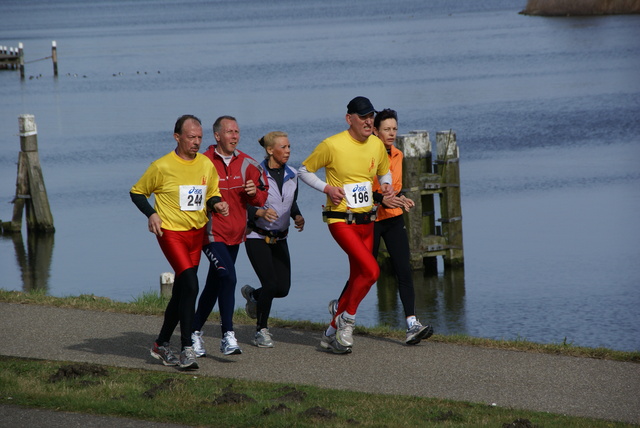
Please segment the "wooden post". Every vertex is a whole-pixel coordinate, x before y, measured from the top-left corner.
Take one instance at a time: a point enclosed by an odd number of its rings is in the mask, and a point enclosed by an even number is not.
[[[18,169],[16,183],[16,194],[12,204],[14,204],[12,221],[8,224],[3,224],[3,228],[8,231],[17,232],[21,231],[22,219],[22,214],[25,209],[26,200],[31,198],[29,192],[28,169],[26,157],[23,152],[20,152],[18,158]]]
[[[18,48],[19,63],[20,75],[21,79],[25,79],[24,59],[23,45],[20,41]]]
[[[13,232],[19,232],[21,228],[23,206],[27,212],[27,227],[29,231],[34,230],[40,232],[55,232],[52,215],[50,209],[39,159],[37,143],[37,129],[33,115],[19,115],[20,140],[21,148],[18,160],[18,172],[16,184],[16,195],[14,199],[14,212],[9,228],[5,222],[2,227]]]
[[[462,217],[460,187],[459,150],[456,141],[456,134],[452,131],[443,131],[436,134],[438,172],[442,178],[443,188],[440,203],[441,212],[442,234],[447,243],[447,249],[444,259],[445,265],[454,267],[464,265],[462,230]]]
[[[165,272],[160,275],[160,293],[162,297],[166,297],[170,298],[172,294],[172,291],[174,283],[174,274],[169,272]]]
[[[442,256],[447,267],[463,266],[464,262],[462,240],[462,219],[460,199],[460,191],[459,156],[454,133],[450,131],[437,133],[437,172],[433,169],[431,142],[427,131],[413,131],[408,134],[397,136],[396,145],[404,153],[403,170],[403,193],[417,204],[409,213],[403,213],[410,246],[410,257],[412,268],[416,270],[424,268],[427,273],[437,273],[437,257]],[[436,220],[442,224],[436,227],[434,194],[440,194],[440,217]],[[388,266],[385,259],[386,255],[381,244],[380,260],[381,266]]]
[[[52,41],[52,57],[53,67],[54,77],[58,77],[58,72],[57,53],[57,46],[56,41]]]
[[[407,213],[403,213],[410,246],[411,264],[414,269],[422,269],[424,263],[423,256],[425,249],[423,237],[434,233],[435,228],[433,195],[423,195],[422,190],[421,178],[431,173],[431,163],[432,155],[431,143],[428,131],[412,131],[410,134],[396,136],[396,146],[404,153],[403,168],[403,191],[407,198],[411,199],[416,203],[416,207]]]

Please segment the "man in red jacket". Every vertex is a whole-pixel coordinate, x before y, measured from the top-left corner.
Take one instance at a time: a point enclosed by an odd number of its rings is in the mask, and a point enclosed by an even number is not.
[[[268,198],[268,186],[265,173],[254,159],[237,149],[240,137],[240,133],[236,118],[229,116],[221,116],[213,123],[213,132],[217,145],[211,145],[204,154],[213,162],[219,177],[219,187],[222,198],[229,206],[229,215],[225,217],[217,213],[209,212],[209,220],[206,226],[205,240],[203,250],[210,262],[206,283],[198,302],[192,330],[192,339],[194,351],[198,357],[206,355],[202,334],[202,328],[217,301],[219,305],[222,337],[220,351],[226,355],[240,354],[242,352],[237,342],[233,329],[233,314],[235,306],[235,290],[237,281],[235,264],[240,244],[245,241],[245,233],[247,221],[247,205],[262,207]]]

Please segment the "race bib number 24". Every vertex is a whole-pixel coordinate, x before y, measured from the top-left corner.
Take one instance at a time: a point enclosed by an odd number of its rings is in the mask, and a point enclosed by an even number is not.
[[[180,199],[180,209],[183,211],[198,211],[203,209],[205,201],[204,200],[206,193],[207,185],[179,185]]]

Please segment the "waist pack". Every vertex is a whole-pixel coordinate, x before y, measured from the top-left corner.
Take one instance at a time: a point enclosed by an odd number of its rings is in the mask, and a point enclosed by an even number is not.
[[[376,217],[376,211],[377,207],[373,207],[372,211],[363,213],[354,213],[349,210],[347,212],[331,211],[324,210],[322,214],[323,216],[323,221],[327,222],[327,219],[333,218],[338,219],[344,219],[347,224],[367,224],[375,221]]]
[[[272,230],[268,230],[260,228],[252,224],[249,227],[254,231],[261,235],[265,236],[265,241],[269,244],[274,244],[277,239],[281,239],[285,238],[288,234],[288,229],[283,231]]]

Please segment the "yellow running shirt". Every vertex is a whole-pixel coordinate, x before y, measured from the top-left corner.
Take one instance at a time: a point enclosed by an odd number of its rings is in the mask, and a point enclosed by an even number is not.
[[[212,162],[199,152],[193,160],[184,160],[173,151],[151,163],[151,164],[137,183],[131,188],[130,192],[145,195],[148,199],[153,192],[155,199],[155,209],[162,221],[162,228],[174,231],[183,231],[202,228],[207,224],[207,218],[206,201],[213,196],[221,196],[218,186],[218,175]]]
[[[347,208],[347,200],[352,213],[370,212],[373,202],[371,188],[375,175],[385,175],[389,170],[389,159],[383,143],[378,137],[372,135],[363,142],[355,140],[346,130],[322,141],[303,163],[308,171],[314,173],[320,169],[325,167],[326,183],[332,186],[345,188],[346,198],[336,207],[327,196],[326,207],[333,211],[345,212]],[[361,188],[362,192],[356,192],[352,190]],[[338,219],[330,219],[330,222]]]

